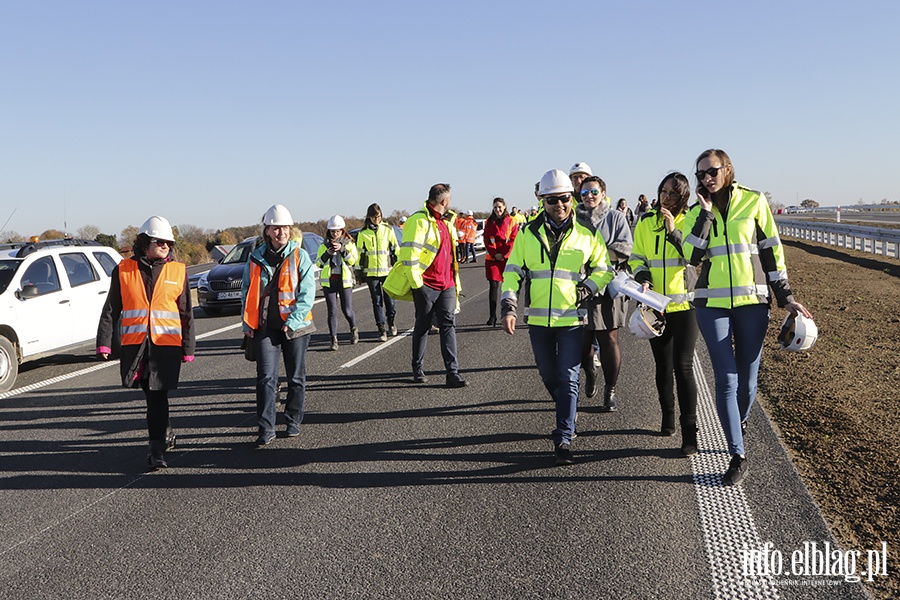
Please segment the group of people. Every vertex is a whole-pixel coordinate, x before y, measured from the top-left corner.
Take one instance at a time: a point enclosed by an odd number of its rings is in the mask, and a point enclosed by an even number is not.
[[[489,283],[489,326],[500,326],[512,336],[522,308],[538,372],[555,405],[554,454],[556,465],[572,464],[581,369],[585,371],[585,395],[592,398],[598,390],[597,354],[604,378],[603,412],[618,409],[616,387],[621,361],[617,331],[627,323],[627,300],[607,286],[617,273],[630,272],[642,288],[665,296],[664,329],[649,341],[655,361],[662,435],[675,435],[677,390],[683,456],[697,453],[696,388],[692,365],[698,332],[707,344],[714,371],[718,414],[732,458],[722,480],[725,485],[738,485],[749,471],[742,434],[756,394],[757,378],[772,297],[792,314],[812,315],[790,294],[781,242],[765,196],[735,182],[732,162],[724,151],[712,149],[696,158],[697,202],[690,207],[691,187],[682,173],[669,173],[658,185],[658,209],[649,209],[637,222],[633,235],[624,213],[611,208],[604,181],[579,162],[567,173],[556,169],[545,172],[536,189],[542,209],[522,227],[507,210],[504,198],[496,198],[484,227],[486,277]],[[366,276],[381,341],[396,333],[396,299],[411,300],[415,308],[411,367],[413,383],[425,383],[424,358],[430,328],[438,328],[447,388],[467,386],[459,370],[455,323],[460,291],[457,237],[451,230],[451,185],[443,183],[432,185],[423,208],[406,219],[400,244],[373,203],[355,243],[340,216],[332,217],[317,259],[328,311],[332,349],[337,347],[336,325],[338,302],[351,328],[351,343],[358,343],[358,333],[350,301],[354,266],[359,265]],[[97,353],[107,359],[118,326],[122,345],[121,375],[125,387],[141,387],[146,395],[151,469],[166,467],[165,454],[176,442],[168,418],[168,391],[177,387],[181,362],[193,361],[195,343],[190,296],[184,266],[172,259],[173,234],[166,220],[154,215],[139,229],[134,256],[118,265],[98,329]],[[258,432],[255,444],[263,447],[275,439],[279,354],[286,367],[287,391],[284,412],[287,437],[298,436],[304,413],[307,347],[315,328],[311,312],[316,290],[313,262],[291,234],[294,219],[283,205],[274,205],[262,216],[262,243],[252,252],[242,279],[242,318],[245,341],[255,359]]]

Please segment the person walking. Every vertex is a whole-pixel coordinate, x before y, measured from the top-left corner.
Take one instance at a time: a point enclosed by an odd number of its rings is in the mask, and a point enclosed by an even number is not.
[[[569,177],[575,194],[577,195],[581,187],[581,183],[588,177],[593,176],[592,169],[587,163],[581,162],[577,162],[569,169]],[[575,203],[580,202],[580,197],[575,196]]]
[[[485,271],[489,286],[489,316],[486,325],[493,327],[497,326],[500,292],[505,267],[514,242],[519,230],[515,222],[507,211],[504,198],[496,197],[493,201],[491,216],[486,220],[484,228],[485,254]]]
[[[466,214],[461,232],[465,236],[461,238],[464,243],[463,248],[464,262],[468,262],[477,263],[476,257],[475,244],[477,236],[477,231],[478,225],[471,210],[468,210]],[[471,260],[469,262],[469,256],[471,256]]]
[[[800,314],[811,319],[809,311],[794,299],[789,286],[784,252],[768,202],[764,195],[736,183],[731,158],[721,149],[711,149],[703,152],[695,162],[699,202],[690,209],[682,230],[684,234],[683,249],[689,264],[702,265],[694,295],[697,322],[708,349],[714,372],[717,410],[731,456],[730,464],[722,479],[723,485],[736,485],[745,479],[749,468],[745,452],[743,430],[756,396],[758,374],[773,294],[779,307],[785,308],[793,315]]]
[[[351,344],[358,344],[359,338],[352,303],[352,295],[354,283],[353,267],[359,261],[359,253],[356,245],[346,230],[345,220],[339,215],[334,215],[328,220],[326,236],[317,253],[317,261],[320,268],[320,282],[326,302],[330,340],[330,350],[334,351],[338,350],[338,333],[337,314],[339,300],[341,310],[349,325],[351,336]]]
[[[635,216],[631,208],[628,206],[626,198],[620,198],[617,204],[617,210],[623,214],[629,227],[633,227],[635,223]]]
[[[386,341],[388,333],[392,336],[397,336],[397,329],[395,324],[396,310],[395,300],[383,291],[383,284],[396,258],[398,250],[398,243],[393,227],[383,222],[382,210],[376,202],[368,207],[365,222],[357,237],[357,245],[359,252],[359,262],[369,290],[380,341]]]
[[[635,280],[642,284],[644,291],[650,289],[668,297],[670,301],[665,310],[665,325],[661,336],[649,339],[655,362],[655,380],[662,414],[661,435],[670,436],[675,434],[675,386],[677,390],[682,441],[681,452],[684,457],[697,453],[697,388],[693,368],[694,349],[699,333],[691,296],[697,277],[695,267],[688,267],[683,254],[681,228],[685,220],[690,193],[690,185],[684,174],[673,172],[664,177],[657,190],[661,205],[660,210],[647,212],[637,223],[634,233],[634,243],[629,261]]]
[[[456,241],[445,219],[452,213],[449,209],[452,198],[450,184],[438,183],[431,187],[424,207],[408,218],[400,248],[399,260],[393,267],[384,284],[384,290],[396,299],[413,300],[415,307],[415,322],[412,338],[412,370],[414,383],[426,383],[424,360],[428,334],[434,320],[439,330],[441,348],[446,374],[445,385],[450,388],[466,387],[467,383],[459,373],[457,350],[455,314],[458,310],[460,290],[459,269],[455,253]]]
[[[119,331],[121,346],[120,370],[123,386],[127,388],[140,387],[144,392],[147,408],[146,415],[149,443],[148,465],[152,471],[168,467],[164,453],[174,448],[176,437],[170,423],[168,393],[178,387],[182,362],[193,362],[195,349],[194,325],[190,289],[184,264],[175,260],[172,254],[175,240],[173,231],[168,221],[161,216],[152,216],[143,223],[133,244],[134,255],[113,268],[109,291],[99,320],[96,353],[106,361],[110,356],[116,327]]]
[[[603,412],[614,412],[619,407],[616,389],[622,361],[618,335],[619,329],[627,322],[627,299],[624,295],[614,299],[607,289],[603,294],[587,302],[588,316],[582,350],[582,365],[585,371],[585,395],[591,399],[597,392],[597,368],[594,361],[595,346],[599,351],[601,367],[605,380],[603,402],[599,409]],[[628,257],[631,253],[633,240],[630,228],[623,214],[610,208],[604,200],[606,196],[606,185],[598,176],[589,176],[582,181],[580,191],[581,203],[575,206],[575,214],[579,224],[600,237],[607,250],[608,257],[614,271],[626,270]]]
[[[639,196],[635,218],[635,223],[637,219],[639,219],[651,209],[650,203],[644,194],[640,194]]]
[[[293,220],[287,208],[277,203],[269,208],[263,216],[262,243],[252,251],[243,273],[242,282],[242,328],[246,343],[251,345],[256,364],[256,392],[258,435],[255,443],[259,448],[275,440],[277,391],[279,375],[278,355],[283,357],[288,387],[284,411],[287,438],[298,436],[304,415],[306,383],[306,357],[310,336],[315,330],[311,312],[315,298],[316,286],[314,267],[307,253],[298,241],[290,239]]]
[[[574,195],[571,181],[564,171],[554,169],[546,172],[539,183],[544,210],[520,232],[507,262],[502,287],[502,328],[512,336],[515,332],[519,294],[523,283],[527,281],[526,306],[526,320],[532,349],[541,379],[555,403],[556,425],[552,433],[556,465],[565,465],[574,463],[571,447],[575,432],[583,331],[587,311],[582,307],[585,302],[599,293],[613,277],[605,246],[600,238],[576,221],[573,214]]]

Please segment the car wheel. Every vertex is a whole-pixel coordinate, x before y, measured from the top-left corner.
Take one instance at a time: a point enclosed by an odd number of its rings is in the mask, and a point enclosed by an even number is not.
[[[18,371],[18,360],[16,351],[14,345],[6,338],[0,335],[0,392],[8,391],[12,388],[16,380]]]
[[[207,307],[203,306],[202,309],[205,315],[210,316],[219,316],[222,312],[221,308],[215,307]]]

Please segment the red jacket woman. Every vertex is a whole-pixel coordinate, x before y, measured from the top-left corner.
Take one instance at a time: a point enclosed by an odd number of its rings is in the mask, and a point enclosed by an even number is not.
[[[494,198],[492,214],[487,220],[484,227],[485,259],[485,269],[490,288],[489,295],[489,318],[486,324],[493,327],[497,326],[500,289],[503,278],[503,273],[516,236],[518,232],[517,224],[507,211],[504,198]]]

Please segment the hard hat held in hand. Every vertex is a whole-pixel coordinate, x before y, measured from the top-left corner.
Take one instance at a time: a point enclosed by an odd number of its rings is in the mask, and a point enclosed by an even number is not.
[[[327,223],[326,228],[330,230],[340,230],[345,229],[346,225],[344,219],[339,215],[333,215]]]
[[[797,315],[789,314],[783,323],[779,334],[778,339],[782,349],[795,352],[807,350],[812,347],[816,340],[818,335],[818,330],[814,321],[798,313]]]
[[[638,304],[631,317],[629,323],[629,328],[632,334],[639,339],[652,339],[661,336],[665,328],[665,317],[663,313],[643,304]]]
[[[540,180],[538,194],[542,196],[547,195],[568,193],[572,194],[574,190],[570,179],[566,173],[556,168],[545,173]]]
[[[153,239],[165,240],[174,243],[175,241],[173,231],[167,219],[159,216],[152,216],[145,221],[139,230],[139,234],[144,234]]]
[[[269,208],[263,216],[262,222],[266,226],[292,226],[294,223],[291,215],[287,208],[279,203]]]

